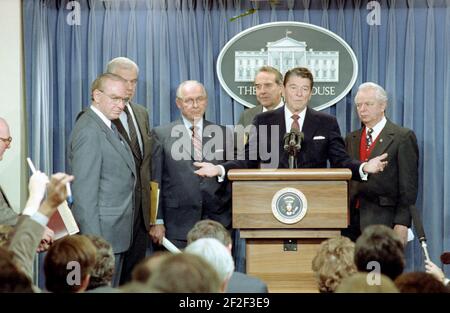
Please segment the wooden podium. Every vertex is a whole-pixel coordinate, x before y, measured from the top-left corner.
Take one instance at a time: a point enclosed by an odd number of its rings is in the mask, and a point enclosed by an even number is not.
[[[246,238],[246,268],[247,274],[258,277],[267,283],[270,292],[318,292],[318,288],[312,272],[311,265],[319,245],[323,240],[340,235],[340,230],[348,226],[348,182],[351,178],[351,171],[347,169],[240,169],[229,171],[228,177],[232,182],[232,218],[233,228],[240,229],[241,238]],[[290,224],[278,220],[271,209],[274,196],[284,188],[293,188],[301,192],[306,199],[307,207],[306,213],[300,221]]]

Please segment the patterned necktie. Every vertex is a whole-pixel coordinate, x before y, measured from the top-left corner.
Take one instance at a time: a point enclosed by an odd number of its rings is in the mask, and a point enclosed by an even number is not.
[[[291,130],[296,129],[296,130],[300,130],[299,121],[298,121],[300,117],[298,114],[294,114],[290,117],[293,119],[293,122],[291,126]]]
[[[199,127],[195,126],[193,126],[190,128],[192,132],[192,142],[194,150],[194,160],[197,161],[201,161],[202,159],[202,141],[199,132]]]
[[[134,154],[138,156],[139,159],[142,159],[141,149],[140,148],[138,140],[137,135],[136,129],[131,115],[129,110],[127,106],[125,106],[124,110],[127,116],[127,121],[129,130],[130,142],[130,146]]]
[[[368,128],[366,131],[366,149],[369,150],[371,145],[372,145],[372,139],[373,141],[372,136],[373,130],[372,128]]]

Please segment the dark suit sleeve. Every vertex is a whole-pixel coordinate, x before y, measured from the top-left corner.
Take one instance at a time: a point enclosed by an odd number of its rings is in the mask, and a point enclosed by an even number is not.
[[[164,213],[162,207],[162,187],[163,189],[162,182],[162,174],[164,167],[164,154],[162,142],[161,143],[160,138],[154,128],[151,133],[152,143],[152,151],[151,174],[152,180],[158,183],[160,191],[159,200],[158,210],[157,215],[157,219],[164,219]]]
[[[361,162],[352,159],[347,153],[345,149],[344,141],[341,135],[340,129],[336,119],[334,117],[330,120],[329,127],[329,134],[328,157],[330,161],[330,166],[333,168],[349,168],[352,172],[352,179],[361,180],[359,169]]]
[[[415,204],[417,198],[418,188],[418,148],[416,136],[410,129],[399,143],[397,159],[398,167],[399,197],[394,218],[394,224],[401,224],[410,227],[411,223],[411,215],[408,207]]]

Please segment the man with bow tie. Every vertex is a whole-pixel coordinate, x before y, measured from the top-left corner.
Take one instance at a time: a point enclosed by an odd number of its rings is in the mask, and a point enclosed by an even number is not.
[[[351,181],[350,188],[351,212],[351,225],[348,230],[350,238],[354,239],[368,226],[374,224],[383,224],[393,228],[405,245],[407,240],[407,231],[411,224],[411,218],[409,206],[415,204],[418,190],[418,148],[416,136],[412,130],[398,126],[385,117],[385,113],[388,102],[387,94],[381,86],[371,82],[367,82],[359,86],[355,99],[356,109],[363,127],[347,135],[346,140],[346,149],[350,156],[363,162],[382,154],[388,153],[388,164],[383,171],[369,175],[369,179],[363,182]]]

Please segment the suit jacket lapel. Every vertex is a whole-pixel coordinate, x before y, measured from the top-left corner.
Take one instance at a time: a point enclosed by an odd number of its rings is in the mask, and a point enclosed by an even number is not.
[[[395,133],[394,128],[393,130],[392,124],[388,119],[385,126],[378,137],[378,139],[375,145],[375,146],[371,152],[370,157],[375,157],[382,154],[386,151],[393,141],[393,140]]]
[[[172,123],[174,124],[173,125],[170,130],[171,134],[168,134],[169,138],[170,138],[169,143],[169,147],[173,147],[176,140],[177,141],[181,141],[180,143],[184,152],[185,156],[183,156],[183,160],[191,159],[193,162],[193,152],[191,153],[192,148],[193,150],[192,144],[191,135],[189,131],[187,129],[181,118]],[[178,130],[177,132],[172,134],[174,128]],[[189,156],[189,158],[186,157]]]
[[[352,158],[359,160],[360,158],[360,143],[362,132],[364,128],[362,128],[358,131],[356,131],[352,134],[351,143],[350,141],[351,149],[352,149],[351,154]]]
[[[131,150],[127,144],[122,142],[118,139],[114,133],[101,119],[96,113],[89,109],[87,112],[99,126],[106,135],[106,139],[110,142],[112,146],[121,156],[132,171],[136,177],[136,170],[133,156]],[[120,138],[125,142],[125,138],[119,133]]]
[[[6,195],[3,191],[3,190],[0,185],[0,207],[4,205],[1,202],[5,201],[4,202],[4,203],[7,207],[11,208],[11,206]]]
[[[315,134],[316,130],[319,125],[316,120],[315,112],[312,109],[308,108],[306,110],[305,119],[303,124],[302,131],[304,134],[304,141],[305,143],[310,142],[312,142],[314,134]]]

